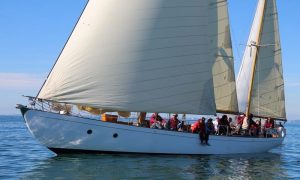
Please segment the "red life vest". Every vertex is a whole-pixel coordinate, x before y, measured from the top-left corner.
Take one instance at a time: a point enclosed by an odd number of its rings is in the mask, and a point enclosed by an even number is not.
[[[178,121],[178,120],[173,117],[170,119],[170,127],[173,129],[177,129]]]
[[[195,133],[199,131],[200,129],[200,123],[201,122],[197,121],[193,124],[192,125],[191,127],[192,133]]]
[[[272,128],[272,123],[270,122],[265,122],[265,126],[264,124],[265,128]]]

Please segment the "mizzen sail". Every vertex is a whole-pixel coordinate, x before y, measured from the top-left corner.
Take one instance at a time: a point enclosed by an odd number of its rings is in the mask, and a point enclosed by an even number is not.
[[[271,117],[281,119],[286,119],[283,74],[282,65],[281,50],[278,23],[278,15],[276,5],[276,0],[260,0],[248,44],[249,46],[246,48],[243,61],[237,82],[239,105],[241,111],[250,113],[259,116]],[[261,27],[256,30],[255,26]]]
[[[218,0],[142,0],[129,0],[125,1],[109,0],[90,0],[59,58],[38,96],[40,98],[110,110],[119,111],[160,112],[171,112],[201,114],[215,114],[216,108],[214,89],[216,89],[214,85],[215,79],[212,74],[212,69],[217,57],[213,56],[212,49],[219,49],[221,40],[226,40],[225,36],[219,37],[218,33],[223,29],[211,24],[227,17],[227,13],[220,12],[228,9],[225,2],[223,10],[216,10]],[[211,43],[212,32],[217,33],[213,35],[218,41]],[[216,23],[223,26],[228,23]]]

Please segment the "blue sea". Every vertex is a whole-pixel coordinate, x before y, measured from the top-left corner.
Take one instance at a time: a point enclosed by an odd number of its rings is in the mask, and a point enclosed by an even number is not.
[[[287,132],[287,136],[282,146],[275,149],[270,152],[262,154],[246,155],[222,155],[184,156],[172,156],[162,155],[158,156],[152,155],[116,155],[100,154],[96,155],[82,154],[75,154],[58,156],[39,144],[28,131],[21,116],[0,116],[0,179],[243,179],[300,179],[300,122],[291,122],[286,124]]]

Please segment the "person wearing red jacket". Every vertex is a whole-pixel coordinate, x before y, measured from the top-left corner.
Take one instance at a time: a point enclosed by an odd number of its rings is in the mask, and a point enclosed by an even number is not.
[[[199,118],[196,122],[191,125],[191,129],[192,133],[198,133],[200,129],[200,125],[201,123]]]
[[[170,129],[173,130],[177,130],[177,126],[179,122],[178,118],[178,114],[174,114],[172,118],[170,120]]]

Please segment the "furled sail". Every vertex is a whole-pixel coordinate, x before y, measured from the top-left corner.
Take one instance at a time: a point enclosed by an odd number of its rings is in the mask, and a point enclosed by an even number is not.
[[[221,112],[234,113],[238,112],[238,107],[235,78],[233,56],[231,38],[230,33],[228,13],[227,4],[229,2],[222,0],[216,0],[211,3],[212,13],[210,17],[212,18],[210,24],[211,28],[211,35],[212,55],[216,58],[213,67],[214,92],[217,112]]]
[[[249,45],[246,49],[244,56],[243,63],[241,67],[237,83],[238,97],[240,105],[241,111],[251,113],[258,116],[271,117],[279,119],[286,119],[283,75],[281,53],[278,24],[278,15],[276,5],[276,0],[260,0],[248,44]]]
[[[213,4],[218,0],[128,0],[124,1],[114,0],[89,0],[83,13],[65,47],[48,77],[38,96],[40,98],[110,110],[119,111],[156,112],[171,112],[201,114],[215,114],[216,110],[212,69],[216,57],[212,56],[211,49],[220,49],[220,41],[227,39],[223,36],[219,37],[216,33],[217,41],[212,48],[211,43],[211,32],[220,32],[211,23],[227,17],[227,14],[219,12]],[[226,25],[226,23],[217,23],[217,25]]]

